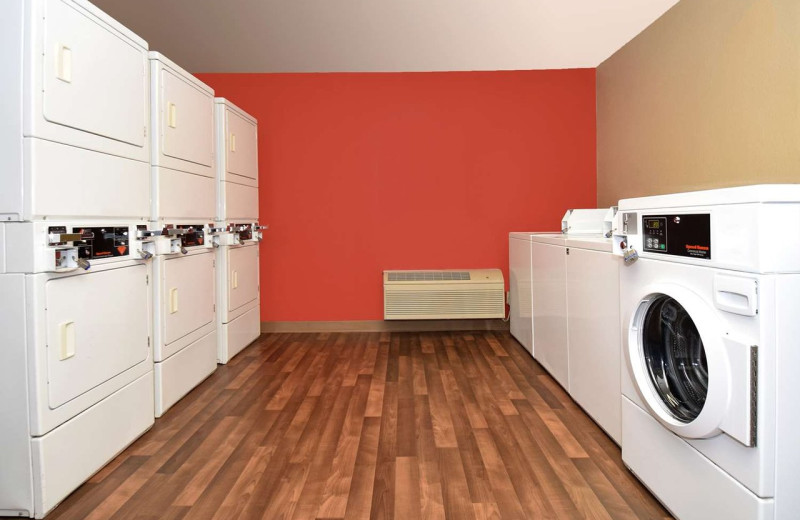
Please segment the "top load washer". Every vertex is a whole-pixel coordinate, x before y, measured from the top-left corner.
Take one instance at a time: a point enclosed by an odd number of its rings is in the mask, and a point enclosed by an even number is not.
[[[623,461],[680,520],[715,518],[740,519],[796,519],[800,501],[795,488],[800,477],[800,449],[796,441],[800,426],[800,409],[795,403],[800,387],[796,372],[800,362],[800,322],[797,318],[800,284],[800,185],[762,185],[620,200],[615,248],[628,264],[620,269],[620,307],[623,343],[622,389]]]
[[[510,327],[511,333],[532,355],[534,354],[532,300],[532,242],[543,243],[558,246],[564,246],[567,235],[602,236],[610,229],[610,220],[613,214],[608,215],[609,209],[569,209],[561,219],[561,232],[509,232],[509,279]],[[541,290],[548,291],[550,285],[544,280],[536,280],[542,284]]]
[[[0,149],[5,164],[0,174],[0,218],[15,221],[57,217],[148,218],[149,212],[150,178],[149,112],[150,106],[147,43],[85,0],[12,0],[4,3],[0,26],[0,59],[4,72],[0,80],[0,116],[4,123],[0,131]]]

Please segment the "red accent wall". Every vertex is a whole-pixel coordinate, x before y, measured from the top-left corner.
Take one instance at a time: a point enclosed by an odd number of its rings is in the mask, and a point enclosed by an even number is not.
[[[270,226],[261,245],[262,321],[382,320],[382,269],[502,268],[508,281],[508,231],[559,230],[562,213],[569,207],[593,207],[596,199],[595,70],[584,69],[551,71],[321,74],[198,74],[199,78],[259,120],[260,220]]]

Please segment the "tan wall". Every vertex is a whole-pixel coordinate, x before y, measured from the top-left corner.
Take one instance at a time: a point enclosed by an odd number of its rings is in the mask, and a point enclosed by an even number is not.
[[[597,68],[598,207],[607,206],[622,198],[766,182],[800,182],[800,0],[682,0],[661,18]]]

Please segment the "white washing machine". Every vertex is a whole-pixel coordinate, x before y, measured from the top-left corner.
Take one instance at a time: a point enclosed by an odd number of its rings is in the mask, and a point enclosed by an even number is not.
[[[620,201],[615,245],[628,262],[620,271],[621,316],[623,341],[622,392],[622,458],[627,465],[678,519],[685,520],[717,518],[749,520],[797,518],[800,506],[797,484],[800,480],[800,409],[796,402],[800,389],[800,322],[797,318],[800,293],[800,185],[751,186],[626,200]]]
[[[46,218],[147,218],[149,214],[150,178],[150,148],[149,144],[150,94],[147,43],[85,0],[10,0],[3,3],[3,15],[0,19],[0,63],[4,72],[0,78],[0,121],[0,154],[3,158],[3,167],[0,171],[0,219],[16,221]]]
[[[618,260],[612,253],[611,229],[616,208],[569,210],[562,220],[562,233],[513,233],[509,234],[510,307],[511,333],[569,393],[582,408],[619,444],[621,438],[619,362],[620,358]]]
[[[532,282],[533,284],[533,258],[532,253],[533,243],[544,243],[563,247],[568,234],[603,236],[605,232],[603,223],[607,216],[607,210],[587,209],[569,209],[561,220],[561,232],[509,232],[509,284],[510,330],[512,335],[534,356]],[[537,273],[537,283],[541,284],[537,291],[552,292],[552,286]],[[543,327],[550,327],[549,323],[543,325]],[[548,298],[543,298],[542,303],[546,302]],[[554,290],[560,293],[560,287]]]
[[[216,98],[215,120],[217,135],[217,214],[216,227],[225,231],[213,239],[217,250],[217,306],[219,330],[217,359],[219,363],[225,364],[260,335],[260,291],[259,244],[265,226],[259,226],[258,186],[257,125],[256,120],[230,102],[222,98]]]
[[[0,255],[3,259],[0,277],[0,405],[0,515],[41,517],[153,424],[153,367],[151,349],[151,262],[140,255],[141,245],[134,240],[138,224],[122,221],[53,221],[30,223],[8,223],[0,225]]]
[[[212,89],[159,53],[150,52],[152,112],[152,198],[149,251],[154,254],[154,340],[155,412],[157,418],[212,373],[217,367],[216,260],[211,241],[219,231],[212,225],[216,215],[215,141],[214,120],[215,103]]]

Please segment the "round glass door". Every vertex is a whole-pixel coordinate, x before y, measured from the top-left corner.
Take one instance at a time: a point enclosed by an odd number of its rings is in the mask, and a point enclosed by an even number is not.
[[[674,299],[662,294],[651,301],[642,324],[641,346],[645,364],[653,388],[667,410],[675,419],[683,423],[688,423],[696,419],[704,407],[708,391],[708,366],[705,349],[696,325],[684,307]]]

